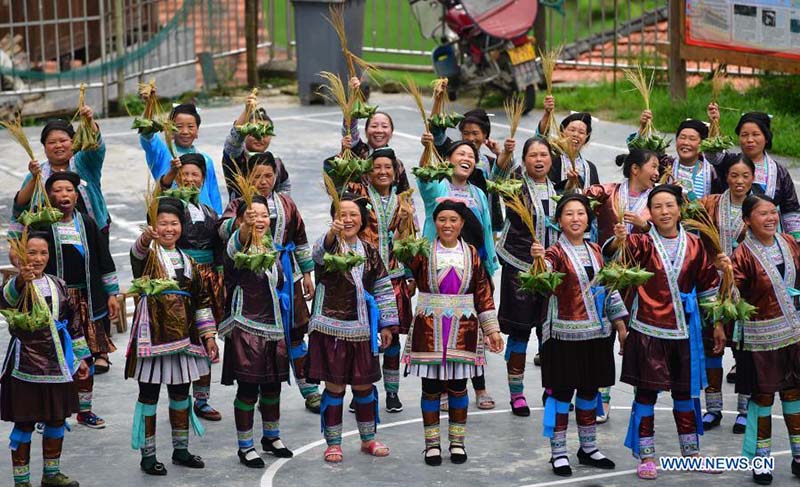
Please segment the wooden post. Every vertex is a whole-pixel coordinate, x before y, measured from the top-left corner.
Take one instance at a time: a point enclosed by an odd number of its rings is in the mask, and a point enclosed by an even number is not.
[[[546,18],[546,11],[544,6],[540,4],[538,7],[537,14],[534,22],[533,29],[536,42],[536,46],[539,52],[543,52],[547,49],[546,34],[546,27],[547,23]]]
[[[687,91],[686,78],[686,62],[681,56],[681,45],[684,40],[683,35],[684,29],[682,23],[684,15],[685,1],[669,1],[669,71],[668,69],[671,96],[673,100],[685,100]]]
[[[125,44],[124,13],[124,0],[114,0],[113,14],[114,24],[116,54],[120,58],[125,57]],[[125,79],[124,67],[120,66],[116,71],[117,97],[117,113],[124,113]]]
[[[247,81],[250,88],[257,87],[258,83],[257,49],[258,31],[258,20],[259,0],[245,0],[245,27],[246,49]]]

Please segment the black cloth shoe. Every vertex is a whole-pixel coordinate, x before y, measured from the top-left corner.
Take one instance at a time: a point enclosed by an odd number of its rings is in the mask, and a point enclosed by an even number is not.
[[[403,411],[403,405],[399,398],[397,393],[391,392],[387,392],[385,400],[385,410],[390,413],[395,413]]]
[[[424,457],[424,461],[427,465],[432,466],[439,466],[442,464],[441,447],[429,447],[431,448],[426,448],[423,452]],[[438,450],[439,454],[435,455],[428,455],[428,451]]]
[[[795,476],[800,477],[800,464],[796,461],[792,460],[791,469],[792,474]]]
[[[163,476],[167,475],[167,470],[164,464],[160,462],[156,461],[154,463],[150,463],[140,462],[140,467],[142,471],[149,475],[158,476]]]
[[[739,417],[746,418],[746,415],[742,414],[737,415],[737,420],[734,424],[732,428],[732,433],[735,434],[744,434],[746,429],[746,425],[738,421]]]
[[[596,449],[588,453],[584,452],[583,448],[579,448],[577,456],[580,464],[590,466],[601,469],[615,469],[615,463],[607,458],[597,459],[593,459],[592,456],[597,450]]]
[[[564,477],[569,477],[573,474],[571,468],[568,463],[565,465],[557,467],[555,465],[555,461],[562,458],[566,459],[569,458],[565,456],[561,456],[557,458],[551,458],[550,462],[552,466],[553,473],[557,476]]]
[[[450,459],[453,464],[462,464],[466,462],[468,458],[464,446],[460,445],[450,445],[449,449],[450,453]],[[453,453],[453,448],[460,448],[465,453]]]
[[[759,485],[771,485],[774,476],[770,473],[757,473],[753,470],[752,476],[755,483]]]
[[[280,438],[270,439],[262,437],[261,442],[262,447],[265,452],[270,453],[279,458],[293,458],[293,452],[284,446],[280,447],[275,447],[275,442],[280,441]]]
[[[251,452],[256,452],[255,448],[250,448],[248,451],[244,452],[237,450],[237,452],[240,462],[244,465],[249,468],[265,468],[265,463],[261,457],[257,456],[249,460],[247,459],[247,455]]]
[[[703,424],[704,430],[709,430],[714,428],[720,425],[722,418],[722,413],[718,412],[707,412],[703,417]]]
[[[534,356],[533,362],[535,366],[541,366],[541,361],[539,352],[538,354],[537,352]]]
[[[188,453],[188,456],[177,456],[173,452],[172,461],[173,464],[183,466],[194,469],[203,469],[205,466],[204,462],[200,456]]]

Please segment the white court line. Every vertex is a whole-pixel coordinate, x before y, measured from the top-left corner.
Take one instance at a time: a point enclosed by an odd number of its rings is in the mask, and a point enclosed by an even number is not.
[[[636,469],[619,471],[540,483],[524,485],[520,487],[540,487],[560,485],[565,485],[632,474],[636,474]],[[261,479],[260,487],[273,487],[274,478],[281,467],[293,459],[281,458],[270,464]],[[377,425],[378,430],[422,422],[422,417]],[[323,439],[302,446],[293,450],[294,458],[317,447],[325,445],[325,440]],[[511,409],[502,409],[500,410],[470,412],[469,417],[492,414],[509,413]],[[356,429],[342,433],[342,438],[356,435],[360,432]],[[791,453],[790,449],[771,453],[772,457]],[[630,407],[618,406],[613,406],[609,409],[622,410],[630,410]],[[674,409],[667,407],[654,407],[658,411],[671,411]],[[737,415],[737,411],[723,411],[722,414]],[[543,411],[544,407],[531,407],[531,411]],[[782,414],[773,414],[772,419],[783,419]],[[443,418],[448,415],[442,414]]]

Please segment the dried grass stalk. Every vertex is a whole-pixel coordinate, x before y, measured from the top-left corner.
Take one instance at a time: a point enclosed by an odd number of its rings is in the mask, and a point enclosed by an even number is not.
[[[413,98],[421,116],[423,123],[425,133],[430,131],[428,120],[421,92],[412,78],[407,75],[404,88]],[[436,165],[442,163],[442,159],[432,142],[425,145],[423,152],[420,158],[420,166],[424,167],[430,164]]]
[[[351,119],[351,113],[352,107],[355,101],[354,97],[349,97],[344,85],[337,74],[326,71],[323,71],[318,74],[327,82],[319,89],[318,94],[333,103],[340,107],[343,114],[344,121],[344,125],[347,131],[346,135],[349,135],[349,130]]]
[[[172,158],[177,160],[178,156],[175,148],[174,141],[174,134],[178,131],[172,119],[166,119],[163,123],[163,130],[164,140]]]
[[[640,64],[637,63],[635,69],[627,69],[623,70],[626,78],[641,95],[644,103],[645,110],[650,110],[650,99],[654,78],[652,74],[648,80]],[[652,121],[648,121],[647,125],[640,131],[640,135],[647,137],[655,131],[652,124]]]
[[[160,244],[156,239],[151,242],[151,251],[148,255],[143,271],[142,275],[150,278],[151,280],[156,279],[164,279],[168,277],[166,271],[158,256],[160,252]],[[145,196],[145,203],[147,211],[148,220],[151,226],[155,227],[157,221],[159,200],[161,193],[160,184],[148,178],[147,189]]]
[[[28,156],[29,160],[33,160],[35,159],[32,148],[29,141],[22,128],[20,114],[18,114],[13,122],[7,122],[0,120],[0,125],[2,125],[24,150]]]
[[[346,28],[343,12],[344,8],[344,4],[339,4],[329,6],[329,17],[325,18],[331,24],[338,36],[343,54],[347,63],[349,75],[350,78],[357,77],[356,65],[364,72],[369,73],[378,70],[375,66],[352,53],[349,49],[347,41]],[[350,96],[364,102],[364,96],[361,90],[351,90]]]
[[[715,70],[711,82],[712,87],[711,102],[713,104],[717,104],[718,98],[726,83],[726,74],[719,65]],[[708,138],[711,139],[720,136],[719,120],[711,120],[709,128],[709,134]]]
[[[74,152],[85,150],[94,150],[99,147],[99,143],[97,135],[94,128],[94,123],[85,116],[80,115],[81,109],[85,107],[86,86],[84,82],[80,86],[78,107],[72,121],[80,118],[78,129],[74,135],[72,148]]]
[[[414,224],[413,217],[414,209],[412,201],[413,188],[409,188],[409,189],[399,194],[398,195],[398,208],[397,217],[399,221],[390,226],[397,228],[396,240],[402,240],[408,238],[416,238],[416,228]],[[399,215],[402,210],[408,215],[403,219],[400,219]]]
[[[155,95],[156,89],[154,78],[149,83],[139,83],[138,88],[139,95],[146,100],[142,117],[146,119],[153,119],[153,117],[160,114],[160,106]]]
[[[525,97],[524,93],[516,93],[509,99],[504,100],[504,107],[510,126],[510,138],[514,138],[525,108]]]
[[[540,55],[546,86],[546,95],[552,95],[553,77],[554,71],[562,50],[562,45],[553,49],[549,49],[544,51],[540,50]],[[553,140],[558,137],[559,133],[558,126],[554,113],[550,112],[546,120],[545,134],[549,140]]]

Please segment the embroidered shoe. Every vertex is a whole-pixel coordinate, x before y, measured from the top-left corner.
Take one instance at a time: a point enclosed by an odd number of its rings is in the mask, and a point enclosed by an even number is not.
[[[212,407],[206,402],[198,403],[200,402],[195,402],[193,406],[195,414],[199,417],[206,420],[211,421],[221,421],[222,417],[220,413]]]
[[[320,413],[321,398],[321,394],[315,392],[308,395],[305,399],[305,408],[312,412],[316,414]]]
[[[47,476],[42,478],[41,487],[79,487],[79,483],[76,481],[74,481],[67,476],[60,472],[51,476]]]
[[[76,419],[78,423],[92,429],[102,429],[106,427],[106,422],[100,417],[90,411],[91,412],[79,413],[77,414]]]

